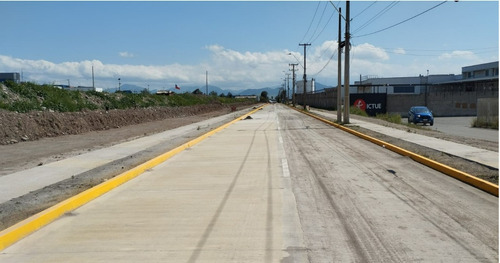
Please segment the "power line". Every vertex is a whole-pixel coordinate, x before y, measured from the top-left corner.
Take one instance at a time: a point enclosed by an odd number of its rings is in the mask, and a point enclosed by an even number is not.
[[[393,25],[377,31],[370,33],[358,36],[354,36],[357,37],[361,37],[375,34],[389,29],[404,23],[413,19],[430,11],[438,7],[447,2],[447,0],[444,1],[420,13],[407,19]]]
[[[372,6],[378,2],[376,1],[373,2],[367,7],[358,14],[352,18],[353,20],[357,17],[362,14]]]
[[[336,48],[334,52],[330,57],[326,63],[317,73],[313,74],[311,74],[315,77],[321,73],[329,64],[335,56],[337,54],[338,48]]]
[[[311,36],[311,37],[308,42],[311,43],[311,41],[313,38],[324,16],[326,10],[327,4],[326,2],[325,4],[325,8],[324,6],[323,11],[319,19],[315,29],[314,30]]]
[[[339,13],[345,22],[346,19],[341,13],[337,7],[337,6],[334,5],[332,1],[329,1],[332,6],[334,7],[338,14]]]
[[[317,38],[312,39],[312,41],[310,41],[311,43],[315,41],[323,32],[328,25],[332,18],[335,13],[332,13],[332,14],[325,25],[316,37]]]
[[[353,34],[354,34],[359,31],[370,25],[372,23],[386,13],[400,2],[398,1],[394,1],[380,11],[374,16],[358,28],[355,30],[353,30]]]
[[[402,48],[406,51],[413,51],[420,52],[418,51],[427,52],[450,52],[458,50],[456,49],[408,49]],[[496,50],[499,48],[497,47],[478,47],[480,48],[461,49],[459,50],[463,51],[467,51],[484,50]],[[382,47],[380,48],[387,49],[398,49],[402,47],[395,48],[393,47]]]
[[[299,43],[303,42],[303,41],[307,35],[308,34],[313,22],[315,19],[319,6],[321,2],[318,2],[318,4],[316,8],[315,12],[313,16],[313,19],[312,19],[310,24],[307,30],[302,39]]]

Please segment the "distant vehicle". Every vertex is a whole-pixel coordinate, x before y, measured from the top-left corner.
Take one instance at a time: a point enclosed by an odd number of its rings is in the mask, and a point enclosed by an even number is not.
[[[272,104],[276,103],[276,100],[269,100],[269,103],[273,103]]]
[[[412,107],[411,107],[408,113],[408,123],[415,123],[413,124],[422,123],[424,125],[428,123],[432,127],[434,123],[434,118],[432,113],[427,107],[423,106],[414,106]]]

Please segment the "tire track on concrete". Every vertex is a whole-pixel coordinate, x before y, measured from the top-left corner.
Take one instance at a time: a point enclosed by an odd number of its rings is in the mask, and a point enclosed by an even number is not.
[[[363,220],[368,224],[378,240],[372,244],[367,244],[378,249],[378,242],[388,251],[392,251],[392,261],[404,261],[404,254],[399,252],[413,249],[411,248],[398,247],[406,243],[394,243],[393,239],[385,240],[386,234],[380,237],[374,233],[384,232],[377,223],[372,226],[372,217],[369,212],[363,210],[363,203],[357,203],[362,206],[358,208],[355,201],[358,197],[349,195],[350,190],[343,186],[341,182],[331,182],[321,177],[323,163],[328,163],[328,159],[322,160],[310,159],[306,156],[319,147],[327,147],[321,152],[344,152],[339,156],[343,159],[336,158],[335,163],[342,166],[349,165],[358,169],[371,181],[376,183],[401,201],[413,211],[421,220],[430,224],[434,227],[433,233],[445,237],[450,241],[440,240],[445,242],[453,243],[463,251],[466,258],[479,261],[487,261],[493,259],[498,259],[495,243],[489,245],[492,235],[483,231],[495,229],[495,225],[488,227],[479,226],[484,219],[474,214],[470,215],[473,211],[464,203],[459,200],[450,200],[449,193],[430,182],[428,184],[422,183],[414,185],[417,180],[423,180],[435,178],[440,184],[445,184],[450,178],[427,175],[421,178],[413,176],[402,167],[407,158],[400,157],[402,164],[392,168],[389,163],[372,161],[371,157],[379,151],[375,149],[364,151],[359,149],[354,150],[347,140],[340,140],[329,132],[325,132],[320,129],[293,129],[288,132],[298,134],[292,138],[305,138],[314,137],[311,143],[305,144],[295,140],[293,143],[306,146],[303,150],[298,150],[303,157],[318,181],[320,187],[329,199],[331,204],[340,197],[354,198],[352,202],[351,211],[341,209],[342,213],[352,214],[349,218],[354,218],[352,222],[346,223],[359,227],[356,221]],[[365,241],[367,234],[361,232],[360,241]],[[377,251],[367,252],[367,255],[377,257]],[[345,182],[362,187],[363,186],[349,180]],[[419,169],[416,164],[414,169],[427,170],[426,166]],[[380,147],[380,155],[386,151]],[[353,234],[360,233],[356,229]],[[361,188],[360,190],[368,191],[370,190]],[[371,261],[377,258],[367,258]],[[300,120],[305,127],[304,120]],[[414,165],[409,159],[407,162]],[[406,260],[412,259],[407,256]],[[463,193],[468,194],[468,190]],[[498,225],[496,229],[498,233]],[[486,237],[482,237],[483,233]]]
[[[402,169],[390,168],[383,164],[370,161],[370,154],[364,151],[353,151],[345,141],[337,140],[326,132],[323,136],[316,136],[318,140],[333,151],[338,151],[338,146],[341,144],[344,151],[348,152],[348,156],[352,156],[357,158],[350,158],[346,160],[369,176],[373,176],[378,179],[374,181],[396,197],[410,207],[418,214],[442,233],[466,251],[478,261],[483,261],[487,256],[470,248],[470,244],[463,240],[465,238],[471,242],[475,242],[480,241],[486,247],[495,253],[495,249],[498,245],[498,242],[491,244],[485,240],[486,233],[478,227],[471,228],[464,223],[466,217],[470,219],[466,222],[480,222],[481,220],[474,214],[464,214],[468,209],[459,202],[449,198],[446,194],[441,191],[436,191],[431,188],[426,190],[432,191],[435,198],[430,198],[411,184],[405,181],[408,173]],[[461,233],[461,236],[456,235],[453,226],[463,229],[467,234]],[[394,176],[389,177],[394,180],[388,180],[389,171],[393,171]],[[446,204],[438,203],[439,200],[447,200]],[[449,219],[454,224],[442,223]],[[396,177],[396,173],[393,169],[397,170],[399,175]],[[357,163],[356,159],[365,161]],[[419,202],[415,202],[411,200],[419,200]],[[397,157],[404,160],[404,157]],[[364,217],[364,213],[359,214]],[[334,144],[330,143],[335,140]]]
[[[312,150],[319,148],[316,144],[319,142],[324,146],[330,146],[332,142],[319,137],[314,128],[306,126],[306,129],[294,129],[287,134],[287,139],[291,141],[291,147],[293,147],[293,151],[298,152],[302,159],[307,165],[311,173],[312,183],[318,185],[323,197],[331,207],[330,212],[334,214],[334,218],[338,218],[341,224],[343,231],[349,240],[349,248],[353,250],[352,254],[358,262],[388,261],[399,262],[404,261],[394,249],[391,244],[387,244],[381,237],[377,235],[369,219],[355,204],[351,199],[350,190],[346,189],[341,183],[336,183],[334,188],[324,178],[328,178],[328,167],[325,166],[325,160],[312,160],[308,157],[307,148],[295,147],[295,145],[306,145]],[[315,138],[304,143],[295,138]],[[341,199],[347,203],[343,205],[336,200],[339,197],[345,197]],[[345,159],[349,162],[355,164],[355,160],[349,160]],[[333,150],[337,152],[338,148]],[[306,124],[301,120],[304,125]]]

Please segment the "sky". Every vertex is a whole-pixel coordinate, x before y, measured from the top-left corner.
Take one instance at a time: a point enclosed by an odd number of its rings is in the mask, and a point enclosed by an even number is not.
[[[118,77],[121,84],[130,84],[152,89],[172,89],[176,86],[205,86],[207,73],[209,84],[228,90],[256,89],[266,87],[279,87],[290,70],[289,63],[298,63],[297,78],[302,79],[304,50],[299,43],[310,43],[306,51],[306,76],[328,86],[337,86],[338,7],[346,15],[346,1],[217,1],[98,2],[34,2],[0,1],[0,19],[2,23],[0,41],[0,72],[22,72],[22,80],[45,84],[66,84],[70,82],[71,86],[92,86],[92,67],[94,68],[95,86],[104,89],[118,87]],[[387,77],[414,76],[430,74],[461,74],[461,67],[497,61],[499,52],[499,1],[350,1],[351,35],[350,83],[368,76]],[[346,22],[342,21],[342,42]]]

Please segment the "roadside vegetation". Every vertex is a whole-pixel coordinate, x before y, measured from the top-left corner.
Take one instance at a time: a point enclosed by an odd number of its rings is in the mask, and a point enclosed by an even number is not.
[[[494,129],[498,130],[498,117],[496,117],[489,121],[485,119],[481,118],[474,118],[471,124],[471,127],[481,128]]]
[[[48,84],[41,85],[33,83],[16,83],[8,80],[4,85],[0,85],[0,109],[17,112],[24,113],[32,111],[42,111],[46,110],[58,112],[75,112],[87,110],[103,110],[120,109],[162,107],[188,106],[217,103],[218,104],[231,104],[245,101],[242,99],[236,99],[231,96],[208,96],[189,93],[169,95],[171,96],[151,94],[146,91],[138,94],[130,93],[86,92],[66,90],[60,89]]]

